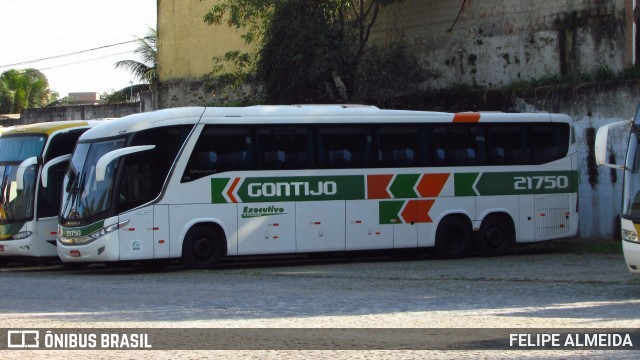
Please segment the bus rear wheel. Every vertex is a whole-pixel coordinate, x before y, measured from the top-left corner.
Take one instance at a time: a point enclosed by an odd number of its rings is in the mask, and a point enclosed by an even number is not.
[[[222,241],[215,230],[206,226],[198,226],[191,228],[187,233],[183,245],[182,260],[184,265],[189,268],[196,269],[209,269],[214,267],[218,262],[222,255]]]
[[[483,256],[496,256],[504,254],[514,241],[514,234],[513,227],[509,221],[504,216],[496,215],[489,215],[482,223],[478,234],[475,240],[475,249]]]
[[[464,257],[468,252],[471,246],[472,230],[469,222],[460,217],[454,216],[449,216],[442,220],[438,226],[436,233],[435,250],[436,254],[439,258],[450,259]]]

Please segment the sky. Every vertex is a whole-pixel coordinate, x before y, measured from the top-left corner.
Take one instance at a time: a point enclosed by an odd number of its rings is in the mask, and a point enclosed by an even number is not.
[[[0,73],[10,69],[36,68],[47,76],[50,89],[59,93],[61,98],[72,92],[97,92],[101,94],[124,88],[140,82],[126,69],[115,69],[114,64],[121,60],[141,60],[133,51],[137,46],[135,42],[117,45],[146,35],[149,28],[156,28],[156,0],[0,0]]]

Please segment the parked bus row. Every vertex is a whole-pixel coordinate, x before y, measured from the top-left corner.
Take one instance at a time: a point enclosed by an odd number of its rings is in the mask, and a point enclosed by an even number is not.
[[[416,111],[384,110],[369,106],[307,105],[299,106],[257,106],[238,108],[179,108],[132,115],[91,128],[78,138],[65,175],[57,187],[62,194],[57,219],[57,246],[57,254],[64,263],[76,264],[178,259],[191,268],[213,268],[222,257],[243,255],[339,252],[356,250],[432,248],[442,258],[462,257],[473,249],[485,256],[501,255],[513,242],[526,243],[575,236],[578,228],[577,194],[578,190],[577,149],[571,120],[567,115],[543,113],[451,113]],[[31,155],[13,161],[19,166],[29,157],[37,158],[23,165],[48,178],[50,156]],[[37,222],[39,213],[27,218]]]

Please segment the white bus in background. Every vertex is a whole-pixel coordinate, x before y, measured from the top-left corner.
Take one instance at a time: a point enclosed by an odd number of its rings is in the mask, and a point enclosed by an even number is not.
[[[57,226],[57,217],[61,200],[62,180],[67,168],[68,160],[77,140],[83,132],[101,122],[93,121],[65,121],[16,126],[4,129],[0,139],[0,264],[5,264],[9,261],[51,257],[57,258],[56,242]]]
[[[621,227],[622,247],[625,260],[628,269],[631,273],[640,274],[640,149],[640,105],[632,121],[622,121],[606,125],[598,129],[596,136],[595,149],[596,164],[613,168],[623,171],[623,186],[621,220]],[[609,130],[620,127],[627,127],[626,137],[623,141],[627,144],[627,151],[624,164],[609,164],[607,146]]]
[[[575,138],[570,117],[558,114],[452,113],[388,110],[365,106],[308,105],[300,106],[257,106],[241,108],[178,108],[128,116],[85,132],[77,143],[65,181],[57,251],[64,262],[105,262],[179,258],[189,268],[210,268],[224,256],[435,247],[436,254],[446,258],[463,256],[473,248],[484,255],[500,255],[514,242],[533,242],[574,236],[578,228],[577,197],[578,171]]]

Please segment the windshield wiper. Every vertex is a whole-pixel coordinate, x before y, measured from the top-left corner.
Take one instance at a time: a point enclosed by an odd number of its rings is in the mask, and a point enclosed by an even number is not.
[[[66,211],[70,204],[71,203],[77,203],[77,196],[80,192],[80,177],[76,171],[73,182],[71,184],[68,188],[68,192],[65,200],[64,205],[60,213],[64,217],[66,217]],[[75,207],[71,204],[72,209]]]

